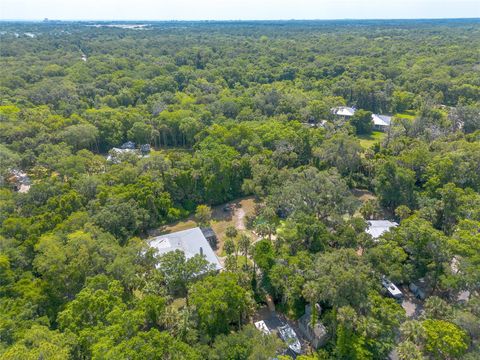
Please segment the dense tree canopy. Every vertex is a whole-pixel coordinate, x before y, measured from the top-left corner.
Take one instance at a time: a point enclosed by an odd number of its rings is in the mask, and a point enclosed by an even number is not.
[[[394,349],[400,359],[477,359],[480,355],[480,64],[480,26],[477,19],[452,20],[211,22],[153,22],[135,30],[118,23],[47,22],[1,22],[0,31],[0,359],[268,359],[285,356],[285,344],[274,335],[264,335],[251,325],[258,309],[273,301],[282,321],[295,322],[311,305],[310,324],[324,324],[328,335],[323,347],[298,359],[386,359]],[[203,256],[176,251],[159,256],[145,239],[171,224],[211,226],[239,211],[230,201],[248,196],[254,204],[241,223],[220,229],[216,253],[225,269],[217,273]],[[382,288],[384,275],[410,296],[409,284],[425,284],[425,298],[416,312],[408,312]],[[367,233],[368,220],[395,220],[399,225],[375,239]],[[390,128],[380,131],[372,126],[372,113],[393,116]],[[332,110],[343,105],[357,109],[353,117],[336,116]]]

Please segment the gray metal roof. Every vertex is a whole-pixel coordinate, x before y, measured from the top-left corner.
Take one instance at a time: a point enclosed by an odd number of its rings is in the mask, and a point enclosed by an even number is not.
[[[188,259],[202,252],[208,262],[214,265],[217,270],[223,269],[218,259],[204,235],[199,227],[190,229],[181,231],[160,236],[150,239],[149,242],[150,246],[156,249],[159,255],[167,253],[171,251],[180,250],[184,252],[187,259]]]
[[[373,239],[377,239],[378,238],[383,234],[388,231],[393,227],[399,226],[398,225],[398,223],[389,221],[390,220],[369,220],[368,222],[367,220],[368,226],[366,232],[371,235]]]
[[[353,116],[356,110],[355,108],[343,106],[341,106],[332,109],[332,113],[336,115],[343,116]]]
[[[372,120],[375,126],[390,126],[392,117],[387,115],[373,114],[372,115]]]

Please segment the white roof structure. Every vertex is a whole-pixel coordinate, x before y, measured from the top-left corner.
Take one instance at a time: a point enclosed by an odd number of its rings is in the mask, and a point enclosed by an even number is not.
[[[262,320],[255,322],[254,324],[257,329],[266,335],[270,335],[271,333],[270,329],[268,327],[264,321]]]
[[[382,284],[387,291],[388,291],[391,296],[395,298],[399,298],[403,297],[403,293],[398,289],[398,287],[385,277],[383,277],[382,280]]]
[[[27,173],[21,170],[17,169],[11,169],[8,177],[8,181],[13,184],[15,185],[15,189],[20,193],[27,193],[30,189],[32,181],[31,180],[27,174]]]
[[[286,342],[287,346],[293,351],[297,354],[301,354],[302,349],[301,348],[301,344],[294,330],[287,324],[285,324],[285,325],[278,328],[279,334],[283,341]]]
[[[344,116],[349,117],[353,116],[356,110],[355,109],[355,108],[343,106],[341,106],[332,109],[332,113],[339,116]]]
[[[27,184],[21,184],[18,190],[19,193],[28,193],[28,192],[30,189],[31,185]]]
[[[372,120],[374,125],[377,126],[382,126],[387,127],[385,126],[390,126],[392,117],[391,116],[375,114],[372,114]]]
[[[150,246],[156,249],[158,254],[161,255],[172,251],[179,250],[183,251],[187,260],[198,254],[204,255],[207,261],[214,265],[216,270],[221,270],[222,267],[218,259],[204,235],[199,227],[194,228],[177,232],[156,237],[149,241]]]
[[[123,155],[121,154],[130,153],[136,154],[138,152],[137,151],[133,149],[129,149],[117,148],[113,147],[109,152],[109,154],[106,159],[108,161],[110,161],[115,163],[119,163],[119,159],[117,157]]]
[[[368,226],[366,232],[371,235],[373,239],[377,239],[378,238],[386,232],[388,232],[391,228],[399,226],[398,225],[398,223],[389,221],[390,220],[369,220],[368,222],[367,220]]]

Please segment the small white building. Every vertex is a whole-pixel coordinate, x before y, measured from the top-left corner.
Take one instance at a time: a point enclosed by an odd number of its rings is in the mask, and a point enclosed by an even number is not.
[[[270,335],[271,333],[270,329],[268,327],[264,321],[262,320],[255,322],[254,325],[257,329],[266,335]]]
[[[384,131],[386,129],[391,125],[392,118],[391,116],[375,114],[372,114],[372,118],[373,126],[374,130]]]
[[[336,107],[330,110],[335,115],[346,118],[351,117],[355,114],[356,109],[352,107],[343,106],[337,107]]]
[[[194,228],[159,236],[149,240],[149,245],[157,250],[157,254],[161,255],[173,251],[178,250],[182,251],[188,260],[198,254],[204,256],[207,261],[215,266],[215,270],[221,270],[222,267],[217,257],[211,247],[209,242],[202,231],[198,226]]]
[[[26,193],[30,190],[31,184],[32,183],[29,177],[26,172],[16,169],[12,169],[14,170],[11,170],[9,175],[7,179],[8,182],[13,185],[14,190],[20,193]]]
[[[138,156],[140,156],[139,152],[138,151],[134,149],[122,148],[115,148],[115,147],[110,150],[106,160],[115,164],[119,164],[121,161],[123,155],[129,153],[134,154]]]
[[[368,226],[366,230],[367,233],[371,235],[374,240],[378,239],[380,236],[389,231],[390,231],[390,229],[398,226],[398,223],[387,220],[370,220],[368,221],[367,222]]]

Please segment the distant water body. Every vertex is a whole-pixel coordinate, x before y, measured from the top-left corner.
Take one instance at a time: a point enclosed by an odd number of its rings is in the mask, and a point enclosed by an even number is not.
[[[102,27],[108,27],[125,29],[138,30],[144,30],[148,27],[152,25],[150,24],[90,24],[85,26],[101,28]]]

